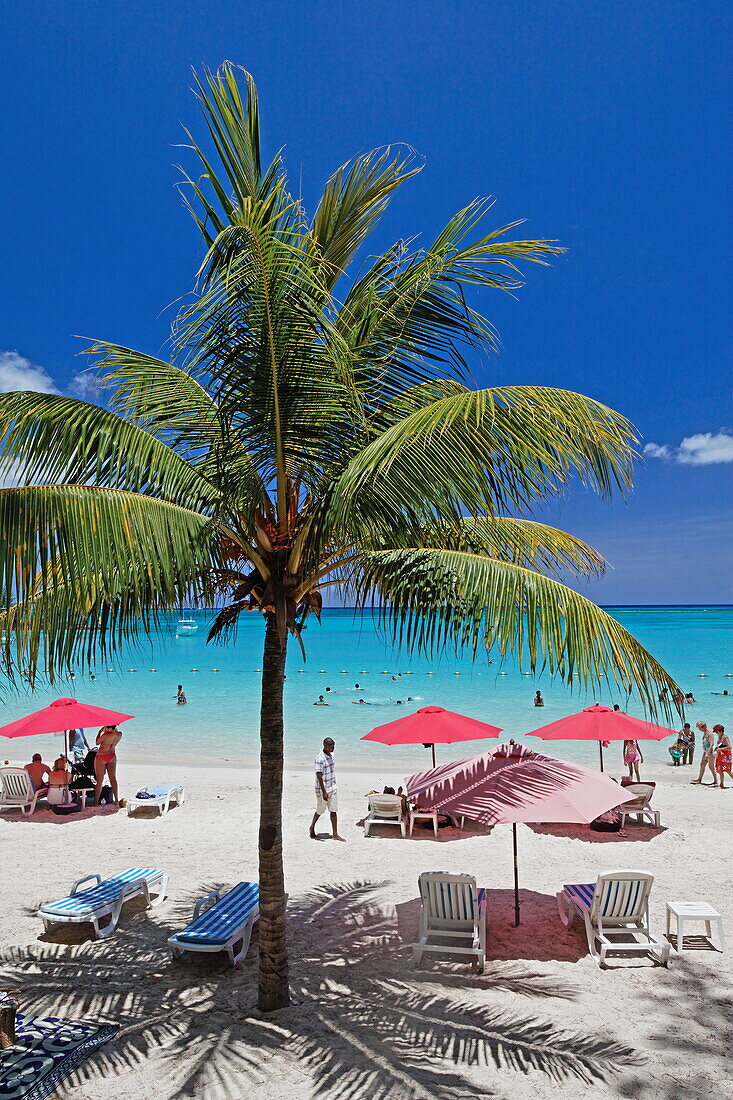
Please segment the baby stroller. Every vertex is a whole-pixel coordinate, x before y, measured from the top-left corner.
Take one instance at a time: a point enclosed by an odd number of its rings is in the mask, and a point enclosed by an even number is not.
[[[96,786],[95,761],[97,749],[95,748],[88,751],[83,761],[76,762],[71,765],[72,779],[69,785],[69,791],[76,800],[81,801],[81,792],[86,792],[88,804],[93,803],[94,790]]]

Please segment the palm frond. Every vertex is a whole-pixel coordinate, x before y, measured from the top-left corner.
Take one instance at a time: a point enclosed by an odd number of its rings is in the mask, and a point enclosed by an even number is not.
[[[524,509],[567,489],[573,476],[604,497],[614,489],[628,490],[631,485],[634,431],[625,417],[589,398],[567,391],[543,387],[519,386],[476,391],[460,390],[419,407],[393,423],[359,451],[336,479],[328,508],[335,526],[348,522],[349,514],[366,514],[376,527],[386,532],[410,514],[426,519],[432,513],[456,522],[467,512],[494,515]]]
[[[679,687],[641,644],[612,617],[583,596],[555,580],[521,566],[479,554],[434,548],[413,548],[363,554],[350,579],[350,589],[361,603],[376,600],[382,622],[400,643],[426,651],[434,651],[446,645],[515,654],[519,663],[531,670],[546,669],[566,682],[588,690],[601,681],[614,682],[630,695],[635,690],[648,711],[655,714],[660,688],[677,691]]]
[[[184,202],[192,215],[207,245],[211,246],[224,229],[237,221],[238,213],[245,207],[258,207],[262,216],[267,220],[281,206],[286,180],[281,156],[277,154],[263,173],[261,155],[259,109],[257,91],[251,75],[239,67],[226,61],[215,74],[206,68],[202,78],[194,71],[197,96],[216,156],[215,161],[186,128],[190,148],[194,151],[203,169],[203,177],[199,182],[185,177],[193,195],[193,200],[184,193]],[[244,76],[246,87],[246,102],[242,100],[237,78],[240,73]]]
[[[205,370],[211,379],[210,388],[222,414],[234,424],[264,480],[277,479],[280,515],[284,508],[284,482],[287,474],[320,467],[338,445],[341,413],[353,401],[344,382],[345,365],[338,357],[339,341],[331,335],[323,310],[324,290],[318,266],[295,230],[265,223],[253,213],[243,212],[236,228],[236,246],[222,274],[221,265],[206,275],[207,287],[198,300],[183,315],[178,344],[189,353],[191,369]],[[228,248],[225,240],[216,247]]]
[[[267,490],[236,430],[222,413],[200,379],[176,365],[116,344],[98,341],[88,349],[89,355],[99,355],[96,365],[102,385],[111,390],[110,405],[121,417],[133,421],[183,457],[192,465],[200,476],[216,487],[219,496],[228,498],[231,503],[260,502],[265,509],[270,505]]]
[[[395,153],[391,146],[358,156],[340,167],[328,180],[313,219],[312,237],[328,270],[325,275],[327,288],[332,289],[359,247],[373,230],[387,207],[393,192],[404,182],[422,170],[423,163],[415,165],[416,155],[413,149]]]
[[[168,606],[178,605],[190,587],[197,585],[210,568],[213,556],[210,521],[205,515],[162,500],[128,492],[83,485],[44,485],[0,489],[0,528],[13,554],[0,555],[0,609],[4,610],[60,585],[86,605],[99,594],[157,591],[159,601]]]
[[[402,241],[376,260],[348,293],[335,323],[359,362],[361,384],[370,396],[371,404],[378,404],[406,388],[434,378],[448,367],[457,379],[466,381],[471,374],[463,352],[469,349],[493,349],[498,343],[492,323],[467,303],[462,287],[468,283],[484,288],[511,290],[521,286],[520,261],[546,263],[546,257],[563,251],[551,242],[540,240],[506,241],[499,238],[513,226],[507,226],[466,242],[492,206],[491,200],[478,200],[453,216],[428,249],[413,251]]]
[[[605,560],[599,552],[579,538],[552,526],[532,520],[509,517],[469,516],[461,520],[449,544],[472,553],[479,553],[553,576],[561,576],[567,573],[580,577],[601,576],[605,569]]]
[[[196,510],[210,511],[219,496],[218,489],[176,451],[136,424],[96,405],[57,395],[32,392],[11,392],[0,395],[0,438],[4,439],[0,459],[0,475],[12,470],[17,481],[26,482],[95,484],[100,487],[117,488],[163,499]]]

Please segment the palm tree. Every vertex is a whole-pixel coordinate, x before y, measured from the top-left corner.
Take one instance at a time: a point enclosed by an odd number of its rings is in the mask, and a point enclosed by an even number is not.
[[[108,407],[55,395],[19,392],[0,397],[0,463],[17,484],[0,491],[0,578],[5,670],[53,679],[69,667],[110,655],[128,638],[156,630],[163,612],[184,605],[220,606],[209,636],[226,639],[245,610],[258,609],[265,619],[261,717],[260,890],[260,1007],[270,1011],[289,1002],[281,825],[283,746],[282,689],[289,635],[301,643],[306,617],[321,612],[324,589],[337,585],[359,605],[373,601],[381,622],[408,646],[430,649],[455,644],[515,653],[532,668],[543,667],[580,686],[610,677],[653,707],[660,686],[676,687],[661,667],[617,622],[558,579],[565,573],[581,577],[603,570],[602,556],[579,539],[539,522],[515,517],[580,481],[602,495],[631,488],[634,430],[622,416],[587,397],[556,389],[526,386],[475,389],[466,358],[496,345],[493,327],[471,302],[482,288],[519,287],[518,261],[543,262],[559,249],[546,241],[505,239],[510,227],[483,229],[491,202],[478,200],[456,214],[427,248],[399,241],[346,277],[396,189],[420,169],[411,150],[382,149],[353,159],[330,177],[312,219],[290,193],[280,155],[266,166],[261,159],[257,95],[249,75],[243,99],[233,65],[196,80],[209,142],[189,141],[204,174],[186,185],[187,202],[206,246],[194,293],[177,316],[170,362],[107,342],[92,345]]]

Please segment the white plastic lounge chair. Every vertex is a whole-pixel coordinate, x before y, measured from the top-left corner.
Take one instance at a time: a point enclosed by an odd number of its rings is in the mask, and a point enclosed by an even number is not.
[[[24,816],[28,816],[34,812],[39,797],[46,798],[46,788],[41,788],[41,794],[35,790],[29,775],[23,768],[11,767],[0,768],[0,811],[9,808],[21,809]]]
[[[403,811],[403,801],[401,796],[388,794],[374,794],[369,796],[368,813],[364,821],[364,835],[368,836],[372,825],[395,825],[400,828],[403,838],[407,833],[407,825]]]
[[[486,953],[487,933],[487,890],[478,888],[474,876],[439,872],[424,872],[419,877],[418,883],[421,900],[418,942],[413,945],[413,954],[416,965],[420,964],[424,952],[455,953],[472,957],[474,969],[479,973],[483,971]],[[446,938],[464,942],[461,946],[432,942]]]
[[[603,967],[608,950],[649,953],[667,967],[671,947],[665,938],[658,938],[651,932],[649,917],[649,898],[654,877],[647,872],[618,870],[600,874],[595,885],[591,884],[565,885],[557,895],[560,918],[567,927],[571,925],[576,914],[583,916],[591,957]],[[629,942],[629,933],[643,937]],[[600,945],[600,953],[596,949],[596,939]]]
[[[259,915],[259,886],[255,883],[240,882],[222,896],[215,890],[196,902],[192,922],[180,932],[170,936],[167,941],[174,959],[181,957],[184,952],[203,952],[207,953],[226,951],[233,966],[245,956],[249,946],[252,928]]]
[[[129,799],[127,805],[127,812],[129,817],[136,809],[145,808],[157,808],[161,816],[169,811],[172,802],[181,807],[185,800],[185,789],[182,785],[174,786],[163,785],[143,787],[142,791],[147,793],[149,797],[145,798],[134,797]]]
[[[618,808],[621,815],[621,829],[625,826],[626,818],[631,815],[636,814],[638,823],[642,824],[645,818],[649,818],[655,827],[660,827],[660,813],[649,805],[655,790],[654,786],[650,784],[639,783],[637,784],[629,784],[624,787],[625,794],[635,793],[638,797],[634,800],[621,804]]]
[[[106,937],[115,930],[123,903],[136,896],[144,896],[150,909],[161,904],[166,895],[168,876],[162,870],[132,868],[103,882],[99,874],[90,875],[77,881],[73,886],[68,897],[56,901],[44,903],[38,911],[38,916],[43,920],[46,930],[51,930],[54,925],[69,923],[92,923],[98,938]],[[79,890],[79,886],[94,880],[96,884],[85,890]],[[103,927],[100,922],[106,918],[107,922]]]

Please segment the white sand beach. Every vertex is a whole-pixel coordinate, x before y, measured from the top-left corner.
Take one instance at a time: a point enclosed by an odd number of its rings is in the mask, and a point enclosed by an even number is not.
[[[93,810],[67,820],[42,809],[27,820],[6,812],[0,821],[1,987],[19,989],[22,1011],[117,1024],[117,1039],[88,1060],[59,1090],[59,1096],[90,1100],[143,1096],[230,1100],[250,1098],[553,1097],[683,1098],[730,1095],[729,1045],[724,1035],[732,1009],[726,957],[696,941],[682,956],[673,951],[668,971],[645,959],[615,958],[604,972],[589,958],[582,928],[566,930],[558,919],[554,892],[566,881],[591,881],[602,869],[649,869],[656,877],[652,898],[652,923],[662,932],[666,900],[705,899],[718,908],[733,936],[731,862],[725,853],[733,806],[733,792],[688,785],[697,768],[658,768],[656,800],[664,828],[627,825],[625,837],[592,833],[584,826],[519,827],[522,927],[513,928],[511,828],[497,826],[491,835],[442,828],[438,842],[424,829],[411,841],[383,828],[363,838],[364,793],[399,776],[339,772],[340,820],[347,844],[307,839],[314,791],[311,774],[286,769],[285,861],[290,911],[293,1007],[270,1018],[256,1012],[256,932],[245,963],[233,970],[217,958],[171,964],[165,938],[186,921],[198,895],[243,879],[256,879],[257,777],[255,771],[202,767],[154,769],[121,761],[122,790],[169,777],[186,784],[187,803],[161,819],[128,818],[124,811]],[[467,965],[439,957],[416,971],[410,949],[418,926],[417,875],[430,869],[472,872],[490,890],[489,963],[482,977]],[[130,866],[162,867],[171,874],[168,900],[152,912],[131,901],[113,937],[90,941],[86,926],[46,935],[34,911],[42,901],[65,895],[74,880],[93,871],[111,875]]]

